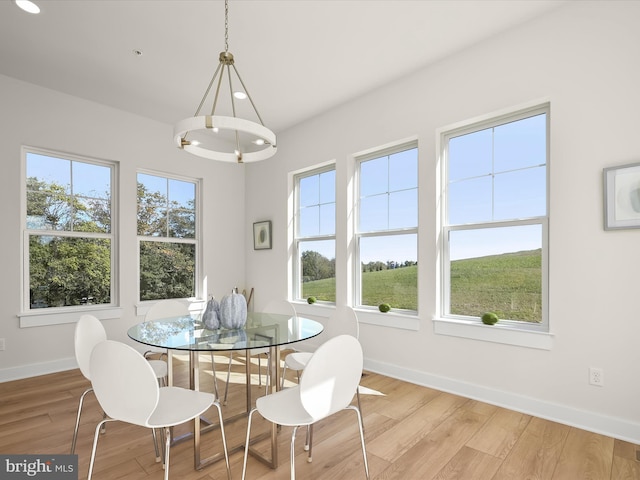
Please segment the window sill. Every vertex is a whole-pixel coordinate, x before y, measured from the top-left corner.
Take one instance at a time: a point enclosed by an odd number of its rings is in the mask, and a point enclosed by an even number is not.
[[[520,329],[504,325],[495,325],[491,326],[469,321],[452,319],[433,318],[434,333],[438,335],[445,335],[517,346],[546,350],[552,349],[554,335],[552,333]]]
[[[122,315],[122,308],[113,306],[107,307],[99,307],[87,307],[55,308],[54,311],[31,311],[18,314],[20,328],[36,327],[70,323],[76,323],[81,316],[85,314],[91,314],[101,320],[120,318]]]
[[[405,330],[418,331],[420,328],[420,320],[415,312],[407,314],[392,312],[382,313],[374,309],[356,308],[355,310],[360,324],[366,324]],[[335,304],[331,303],[316,303],[311,305],[300,301],[293,301],[294,307],[298,315],[309,315],[323,317],[329,317],[331,313],[335,308]]]

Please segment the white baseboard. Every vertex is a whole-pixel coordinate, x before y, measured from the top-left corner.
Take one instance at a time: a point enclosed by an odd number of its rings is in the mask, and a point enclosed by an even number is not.
[[[365,359],[365,369],[369,371],[412,383],[476,400],[581,429],[626,441],[635,444],[640,444],[640,424],[624,419],[602,415],[595,412],[580,410],[564,405],[557,404],[521,395],[515,394],[449,378],[433,375],[423,372],[401,368],[397,366]]]
[[[0,369],[0,383],[54,373],[79,368],[74,356],[69,358],[49,362],[26,365],[12,368]]]

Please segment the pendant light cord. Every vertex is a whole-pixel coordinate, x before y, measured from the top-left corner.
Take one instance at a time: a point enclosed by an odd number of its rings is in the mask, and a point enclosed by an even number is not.
[[[229,48],[228,45],[228,0],[225,0],[225,53],[228,53]]]

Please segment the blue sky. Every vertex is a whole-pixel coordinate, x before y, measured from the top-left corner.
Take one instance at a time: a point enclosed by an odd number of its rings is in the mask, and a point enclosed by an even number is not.
[[[452,225],[520,219],[546,215],[546,113],[531,117],[451,138],[448,147],[448,164],[449,221]],[[359,231],[365,232],[416,227],[419,207],[417,187],[418,169],[417,149],[409,149],[398,153],[362,162],[361,170]],[[541,226],[520,226],[456,232],[452,237],[450,256],[452,260],[541,248],[542,236]],[[301,179],[301,235],[335,234],[335,171]],[[361,261],[417,260],[416,234],[400,236],[369,238],[361,245]],[[334,258],[334,242],[316,242],[305,245],[329,258]]]

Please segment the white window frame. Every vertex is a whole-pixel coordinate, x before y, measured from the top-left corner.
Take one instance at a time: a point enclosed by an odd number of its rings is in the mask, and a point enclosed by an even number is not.
[[[552,347],[553,336],[550,332],[549,311],[549,219],[550,204],[549,199],[550,157],[550,104],[546,102],[537,102],[485,116],[438,130],[437,137],[441,168],[441,178],[440,259],[439,303],[434,323],[434,329],[437,334],[441,334],[548,350]],[[546,212],[542,216],[502,221],[479,222],[471,225],[447,225],[448,149],[448,143],[450,138],[498,126],[507,123],[531,117],[540,114],[546,114]],[[483,325],[479,318],[458,316],[449,313],[449,281],[450,267],[448,238],[450,231],[519,226],[540,224],[542,232],[542,321],[536,324],[520,321],[501,320],[498,324],[491,326]]]
[[[335,259],[336,241],[336,233],[337,225],[334,226],[334,234],[328,235],[328,234],[304,236],[299,235],[300,201],[300,180],[312,176],[317,175],[331,171],[336,171],[336,164],[332,162],[322,166],[298,172],[293,175],[294,210],[293,225],[292,288],[291,296],[294,301],[307,302],[302,296],[301,286],[302,284],[302,273],[301,254],[299,246],[301,242],[334,240],[334,257]],[[317,301],[320,304],[333,305],[335,302]],[[334,203],[337,210],[337,198],[334,198]]]
[[[195,184],[195,234],[193,238],[166,237],[160,237],[141,235],[136,235],[136,270],[137,314],[139,315],[144,314],[149,307],[160,300],[140,300],[140,242],[144,241],[164,243],[178,243],[191,244],[195,245],[195,261],[194,296],[177,300],[187,300],[191,303],[200,300],[204,300],[202,274],[203,270],[202,249],[202,200],[201,202],[202,180],[158,171],[143,169],[136,170],[136,234],[137,232],[137,208],[138,204],[137,189],[138,174],[144,174],[158,177],[169,180],[176,180]]]
[[[21,170],[20,209],[22,240],[21,247],[22,268],[21,273],[21,310],[18,314],[20,327],[32,327],[71,323],[75,323],[82,314],[90,313],[100,319],[119,318],[122,314],[122,309],[119,305],[118,286],[119,273],[118,268],[118,255],[119,251],[118,238],[118,187],[117,183],[119,166],[116,162],[29,146],[21,146]],[[26,189],[27,157],[30,153],[68,160],[72,162],[78,162],[102,166],[110,168],[111,196],[111,216],[110,233],[103,233],[32,229],[28,229],[26,220],[27,212]],[[110,267],[111,283],[110,304],[55,307],[51,307],[44,309],[32,309],[29,300],[30,282],[29,255],[29,235],[45,235],[80,238],[102,238],[110,240],[111,248],[111,263]]]
[[[355,156],[355,161],[354,182],[356,206],[353,220],[354,224],[355,255],[353,265],[353,296],[352,303],[356,309],[371,313],[379,313],[378,306],[362,305],[362,271],[360,257],[360,242],[361,238],[386,237],[411,234],[416,234],[416,252],[419,258],[419,208],[419,191],[420,187],[419,176],[417,171],[418,180],[417,184],[418,198],[418,216],[415,227],[407,228],[389,229],[364,233],[359,231],[360,205],[360,167],[363,162],[398,153],[406,150],[417,149],[419,156],[418,140],[410,140],[372,150],[366,153]],[[418,310],[393,309],[393,315],[410,316],[417,316]],[[419,301],[419,285],[417,285],[417,295]],[[386,312],[384,316],[392,316]]]

